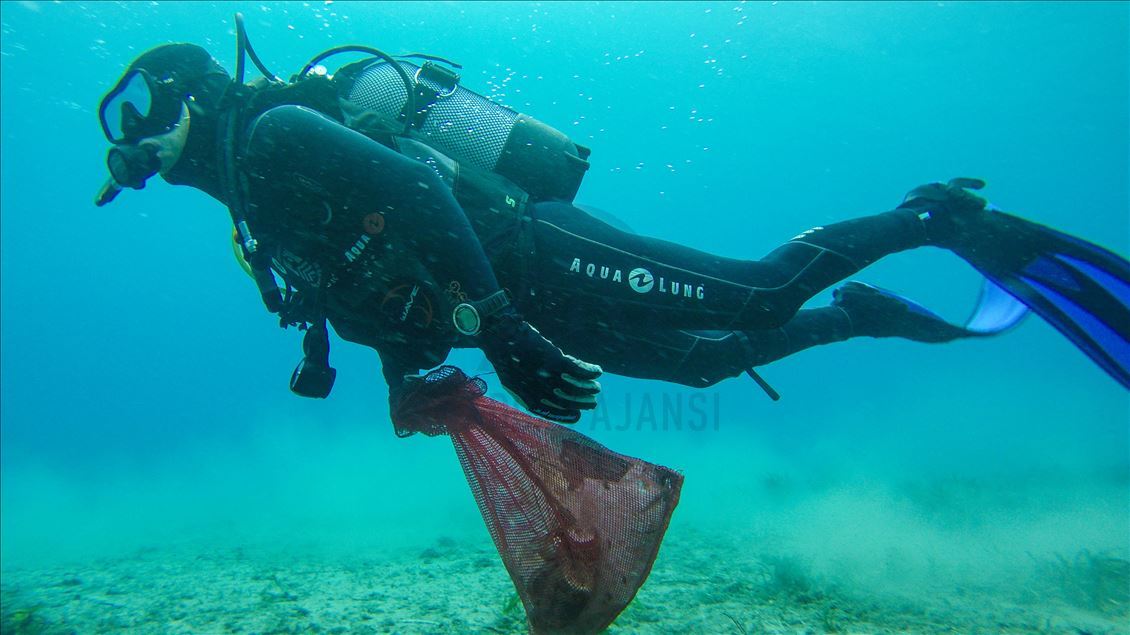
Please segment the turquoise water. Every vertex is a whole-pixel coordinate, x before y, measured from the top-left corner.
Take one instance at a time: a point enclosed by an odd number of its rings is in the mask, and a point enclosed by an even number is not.
[[[0,228],[3,632],[522,632],[521,616],[506,608],[513,593],[446,439],[393,437],[376,354],[333,340],[337,386],[327,402],[301,400],[286,389],[301,338],[277,328],[231,256],[227,210],[201,193],[159,182],[97,210],[91,199],[105,177],[105,143],[94,114],[99,100],[134,56],[159,43],[191,40],[234,69],[234,10],[243,11],[254,46],[269,68],[286,77],[328,46],[362,42],[393,52],[427,51],[464,64],[464,85],[556,126],[594,151],[578,200],[609,210],[638,231],[735,257],[757,257],[807,227],[890,208],[913,185],[960,175],[986,177],[989,197],[1001,207],[1127,253],[1130,249],[1130,5],[1123,3],[477,3],[471,4],[3,2],[0,53]],[[652,576],[613,632],[1028,632],[1126,632],[1130,599],[1130,398],[1048,325],[1034,318],[1001,338],[939,346],[865,339],[809,351],[762,369],[784,398],[773,404],[746,378],[703,391],[608,376],[600,409],[577,427],[615,450],[680,469],[687,483]],[[970,267],[941,251],[921,250],[885,259],[857,277],[907,294],[956,320],[971,308],[981,281]],[[460,351],[449,360],[471,371],[484,369],[481,354]]]

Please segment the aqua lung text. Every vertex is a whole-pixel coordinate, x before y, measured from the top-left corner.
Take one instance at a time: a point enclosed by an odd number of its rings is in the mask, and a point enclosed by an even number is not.
[[[594,279],[606,280],[612,283],[622,284],[626,282],[631,289],[638,293],[648,293],[655,290],[659,293],[699,300],[703,300],[705,296],[705,285],[689,283],[682,281],[670,281],[661,276],[657,280],[648,269],[640,267],[634,268],[625,276],[622,269],[610,267],[593,263],[584,263],[578,258],[574,258],[569,268],[570,272],[582,274]]]

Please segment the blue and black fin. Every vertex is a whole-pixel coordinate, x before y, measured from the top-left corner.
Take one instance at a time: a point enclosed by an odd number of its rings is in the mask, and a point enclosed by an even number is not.
[[[1024,304],[1063,334],[1124,387],[1130,388],[1130,261],[1102,247],[1048,227],[999,211],[988,215],[984,224],[971,235],[968,244],[951,249],[998,286]]]
[[[953,324],[915,301],[885,289],[857,281],[849,281],[834,291],[834,305],[844,310],[852,322],[853,336],[896,337],[927,343],[942,343],[962,338],[995,335],[1014,327],[1027,313],[1029,309],[987,279],[983,285],[977,306],[963,325]]]

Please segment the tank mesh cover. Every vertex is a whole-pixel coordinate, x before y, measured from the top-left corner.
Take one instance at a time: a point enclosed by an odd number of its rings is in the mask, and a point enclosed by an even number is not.
[[[500,156],[506,140],[518,116],[517,112],[493,102],[480,95],[457,85],[454,93],[437,101],[417,131],[428,144],[462,162],[489,171],[493,170]],[[359,73],[348,95],[348,100],[366,109],[371,109],[393,118],[398,116],[406,100],[405,86],[401,78],[387,62],[376,61]],[[400,65],[410,77],[415,76],[419,66],[401,61]],[[421,77],[420,82],[435,90],[446,92],[440,85]]]

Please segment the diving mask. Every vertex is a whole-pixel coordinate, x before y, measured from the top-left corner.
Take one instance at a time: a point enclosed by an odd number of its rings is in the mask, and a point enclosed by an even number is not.
[[[132,143],[146,137],[156,136],[172,130],[181,118],[181,98],[172,87],[173,79],[157,80],[144,69],[135,69],[126,73],[103,99],[99,108],[99,116],[103,131],[108,140],[115,144]]]

